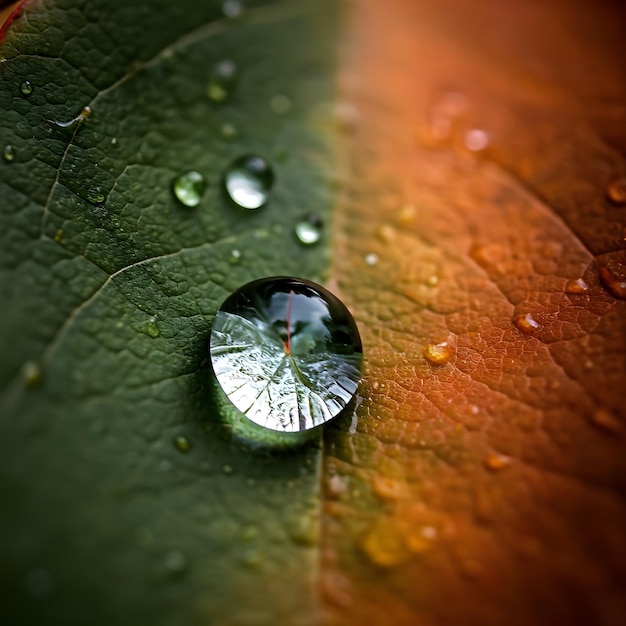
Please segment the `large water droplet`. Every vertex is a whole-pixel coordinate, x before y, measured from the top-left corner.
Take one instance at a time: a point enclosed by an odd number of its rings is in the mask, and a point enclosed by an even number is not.
[[[202,174],[196,171],[189,171],[180,175],[174,180],[172,188],[175,196],[182,204],[188,207],[194,207],[199,204],[206,188],[206,181]]]
[[[308,246],[313,245],[319,242],[322,236],[323,222],[316,214],[310,214],[297,223],[294,230],[297,238],[302,244]]]
[[[33,87],[32,83],[28,80],[24,80],[20,85],[19,89],[22,95],[27,96],[31,95],[33,91]]]
[[[626,177],[622,177],[614,180],[610,183],[607,189],[607,196],[609,200],[613,203],[617,205],[622,205],[626,204]]]
[[[355,322],[344,304],[322,287],[311,282],[290,277],[274,277],[256,280],[245,285],[230,295],[220,308],[213,324],[210,340],[210,354],[214,372],[220,385],[232,403],[251,421],[273,430],[295,432],[310,429],[325,423],[340,413],[355,395],[359,381],[362,359],[361,341]]]
[[[237,70],[236,65],[232,60],[224,59],[214,65],[207,88],[207,94],[210,99],[215,102],[223,102],[229,95],[232,91],[235,85],[237,77]]]
[[[13,162],[15,158],[15,151],[12,145],[6,145],[3,152],[3,156],[4,160],[8,163]]]
[[[626,300],[626,251],[619,250],[614,252],[608,253],[597,258],[600,279],[603,285],[612,296],[618,299]]]
[[[229,196],[237,205],[250,210],[261,208],[267,201],[269,194],[274,183],[274,173],[269,163],[261,157],[256,155],[244,155],[234,160],[225,172],[224,183]]]

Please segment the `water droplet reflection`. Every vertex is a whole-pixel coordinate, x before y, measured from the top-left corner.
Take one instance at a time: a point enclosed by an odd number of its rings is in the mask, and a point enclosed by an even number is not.
[[[194,207],[199,204],[206,189],[206,180],[199,172],[193,171],[189,171],[176,178],[173,183],[173,191],[176,198],[184,205],[188,207]]]
[[[238,205],[246,209],[254,210],[264,205],[267,201],[275,179],[273,170],[269,163],[261,157],[256,155],[244,155],[233,161],[226,171],[224,177],[224,183],[229,196]]]
[[[356,324],[347,309],[337,298],[315,283],[293,278],[275,277],[253,281],[233,293],[220,308],[213,324],[210,341],[210,354],[214,372],[220,385],[232,403],[252,421],[273,430],[295,432],[316,427],[330,420],[341,412],[355,395],[360,377],[362,347]]]
[[[316,214],[310,214],[297,223],[294,230],[298,241],[304,245],[309,246],[313,245],[319,242],[322,236],[323,222]]]
[[[24,80],[20,85],[20,91],[22,95],[27,96],[31,95],[33,91],[33,87],[32,83],[28,80]]]
[[[608,186],[607,191],[607,196],[609,200],[613,203],[617,205],[626,205],[626,177],[622,177],[613,180]]]
[[[8,163],[13,162],[15,158],[15,151],[12,145],[6,145],[3,152],[3,156],[4,160]]]

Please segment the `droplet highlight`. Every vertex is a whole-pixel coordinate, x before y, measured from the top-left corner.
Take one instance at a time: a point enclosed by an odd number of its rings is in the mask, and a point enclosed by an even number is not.
[[[24,96],[29,96],[31,95],[33,91],[33,87],[32,83],[28,80],[24,80],[20,85],[19,90],[20,88],[20,93]]]
[[[227,99],[235,87],[237,76],[237,68],[235,62],[229,59],[224,59],[215,64],[212,71],[206,92],[209,99],[216,103],[220,103]]]
[[[191,447],[191,442],[184,436],[180,435],[173,438],[172,442],[175,448],[182,453],[186,453],[190,451]]]
[[[511,464],[512,460],[510,457],[502,454],[495,453],[491,453],[487,455],[484,461],[485,467],[491,471],[495,472],[499,472],[507,468]]]
[[[160,330],[156,321],[157,318],[151,317],[146,324],[146,333],[152,338],[156,338],[160,336]]]
[[[311,246],[317,244],[320,240],[322,236],[323,224],[322,220],[315,214],[310,214],[297,223],[294,229],[296,237],[300,243],[306,246]]]
[[[206,181],[203,175],[196,171],[189,171],[182,174],[175,179],[172,186],[173,192],[178,201],[185,206],[190,207],[195,207],[199,204],[206,189]]]
[[[12,145],[6,145],[3,151],[3,157],[6,162],[9,163],[13,162],[15,158],[15,151]]]
[[[234,406],[252,421],[269,429],[284,432],[297,432],[320,426],[338,415],[356,395],[362,364],[362,346],[356,323],[343,303],[320,285],[301,279],[286,277],[273,277],[256,280],[243,286],[228,297],[217,313],[210,335],[210,355],[214,373],[220,386]]]
[[[266,203],[274,183],[275,176],[271,165],[262,157],[251,154],[236,158],[227,169],[224,176],[224,183],[227,193],[234,203],[243,208],[251,210],[258,209]]]
[[[471,129],[465,135],[464,142],[467,149],[474,152],[479,152],[483,150],[488,146],[489,138],[485,131],[478,129]]]
[[[42,379],[42,374],[40,366],[36,363],[32,361],[28,361],[23,365],[22,369],[22,373],[24,385],[28,388],[35,388],[41,385]]]
[[[374,266],[378,264],[379,260],[379,258],[377,254],[373,253],[368,253],[364,258],[365,263],[370,266]]]

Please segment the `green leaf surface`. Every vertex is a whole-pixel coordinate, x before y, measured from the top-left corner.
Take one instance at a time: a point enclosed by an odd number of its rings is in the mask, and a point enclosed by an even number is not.
[[[0,50],[0,146],[13,146],[14,160],[0,162],[0,336],[1,486],[5,504],[1,522],[0,572],[3,612],[23,624],[188,624],[309,623],[315,610],[320,449],[318,439],[287,450],[281,441],[254,445],[256,434],[242,433],[213,384],[207,358],[207,339],[216,308],[233,289],[255,278],[282,273],[322,280],[328,261],[328,247],[302,248],[292,231],[300,215],[313,211],[326,220],[333,201],[333,148],[325,138],[332,96],[334,7],[327,1],[249,2],[239,19],[225,19],[220,2],[97,0],[32,1],[8,30]],[[223,171],[234,158],[256,152],[270,160],[278,179],[268,205],[257,212],[234,206],[222,188]],[[209,185],[198,208],[183,207],[172,194],[172,180],[189,169],[201,172]],[[212,102],[205,93],[215,62],[232,59],[239,70],[235,86],[223,102]],[[276,95],[287,96],[291,108],[271,106]],[[19,87],[27,79],[34,89],[25,97]]]

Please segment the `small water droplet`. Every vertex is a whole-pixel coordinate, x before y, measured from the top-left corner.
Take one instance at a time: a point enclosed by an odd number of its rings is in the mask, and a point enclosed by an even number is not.
[[[513,321],[514,325],[524,334],[531,334],[539,328],[539,324],[529,312],[525,314],[521,314],[516,316]]]
[[[222,5],[222,12],[225,17],[232,19],[239,17],[243,13],[244,9],[244,4],[239,0],[226,0]]]
[[[168,553],[165,558],[165,566],[168,571],[173,574],[178,575],[183,573],[187,569],[188,565],[187,560],[184,554],[177,550],[173,550]]]
[[[24,385],[28,388],[36,388],[41,384],[42,380],[42,375],[41,370],[38,364],[34,362],[30,361],[24,364],[22,369],[22,373]]]
[[[210,100],[217,103],[223,102],[232,92],[235,86],[237,78],[237,68],[235,62],[229,59],[224,59],[215,64],[212,70],[206,92]]]
[[[146,332],[150,337],[155,338],[160,336],[160,330],[154,317],[151,317],[146,324]]]
[[[423,354],[425,358],[430,364],[439,366],[447,364],[454,353],[454,344],[450,339],[436,344],[426,344],[423,349]]]
[[[588,292],[589,288],[586,282],[581,278],[576,279],[572,279],[567,282],[564,289],[565,293],[570,294],[584,294]]]
[[[3,154],[4,160],[8,163],[10,163],[14,161],[15,157],[15,151],[13,146],[11,145],[6,145],[4,149]]]
[[[223,123],[220,128],[221,137],[227,140],[231,140],[237,136],[237,129],[233,124],[229,123]]]
[[[117,145],[118,141],[119,140],[115,137],[114,136],[111,140],[111,145]]]
[[[329,498],[334,499],[340,498],[344,494],[347,492],[347,485],[344,479],[340,475],[334,474],[327,478],[325,486],[326,487],[325,491]]]
[[[370,266],[374,266],[378,264],[379,260],[378,254],[374,253],[368,253],[364,258],[365,263]]]
[[[227,464],[222,467],[222,472],[227,475],[232,474],[233,472],[233,467]]]
[[[232,264],[237,264],[241,261],[242,253],[237,249],[232,249],[229,258],[229,262]]]
[[[626,251],[621,250],[609,253],[597,258],[599,269],[599,276],[603,285],[612,296],[622,300],[626,299]]]
[[[313,245],[319,242],[322,236],[323,222],[316,214],[311,213],[297,223],[294,230],[298,241],[304,245],[308,246]]]
[[[191,442],[184,436],[180,435],[173,438],[172,442],[176,449],[183,453],[189,452],[191,448]]]
[[[406,204],[401,207],[396,216],[396,220],[401,224],[406,226],[411,225],[414,221],[417,215],[417,208],[412,204]]]
[[[105,200],[105,196],[102,192],[101,188],[96,186],[97,187],[92,187],[88,190],[87,195],[87,199],[90,204],[94,205],[98,205],[102,204]]]
[[[403,539],[395,528],[390,520],[381,519],[373,525],[365,536],[361,543],[361,547],[367,557],[376,565],[382,567],[392,567],[404,561],[409,557]]]
[[[90,106],[86,104],[81,111],[80,116],[83,120],[87,119],[92,114],[92,110]]]
[[[24,80],[20,85],[19,89],[22,95],[27,96],[31,95],[33,91],[33,87],[32,83],[28,80]]]
[[[613,203],[617,205],[622,205],[626,204],[626,177],[622,177],[613,180],[607,187],[607,196],[609,200]]]
[[[174,180],[172,188],[175,196],[179,202],[188,207],[194,207],[199,204],[206,189],[206,181],[202,174],[196,171],[189,171],[180,175]]]
[[[478,129],[472,129],[467,132],[465,136],[464,142],[466,147],[470,150],[476,152],[484,150],[488,146],[489,140],[487,133],[485,131]]]
[[[281,94],[279,94],[272,97],[270,101],[270,107],[273,112],[280,115],[288,113],[291,109],[291,102],[289,98]]]
[[[256,155],[244,155],[233,161],[226,171],[224,177],[224,183],[229,196],[237,205],[250,210],[258,209],[266,203],[274,183],[274,172],[269,163],[261,157]]]
[[[27,572],[24,578],[24,585],[27,592],[32,598],[42,599],[50,595],[54,587],[54,580],[51,574],[48,570],[41,568],[34,568]]]
[[[596,409],[591,415],[591,421],[594,426],[601,430],[611,434],[619,434],[622,430],[622,424],[615,415],[614,415],[609,411],[605,409]]]
[[[506,468],[511,464],[512,460],[511,458],[505,455],[495,453],[491,453],[487,455],[484,461],[485,467],[490,470],[496,472],[501,471]]]
[[[438,276],[434,274],[430,276],[425,280],[425,284],[430,287],[434,287],[438,285],[440,280]]]
[[[242,532],[241,537],[243,541],[249,542],[254,540],[258,537],[259,533],[258,528],[249,524],[248,526],[245,526]]]

